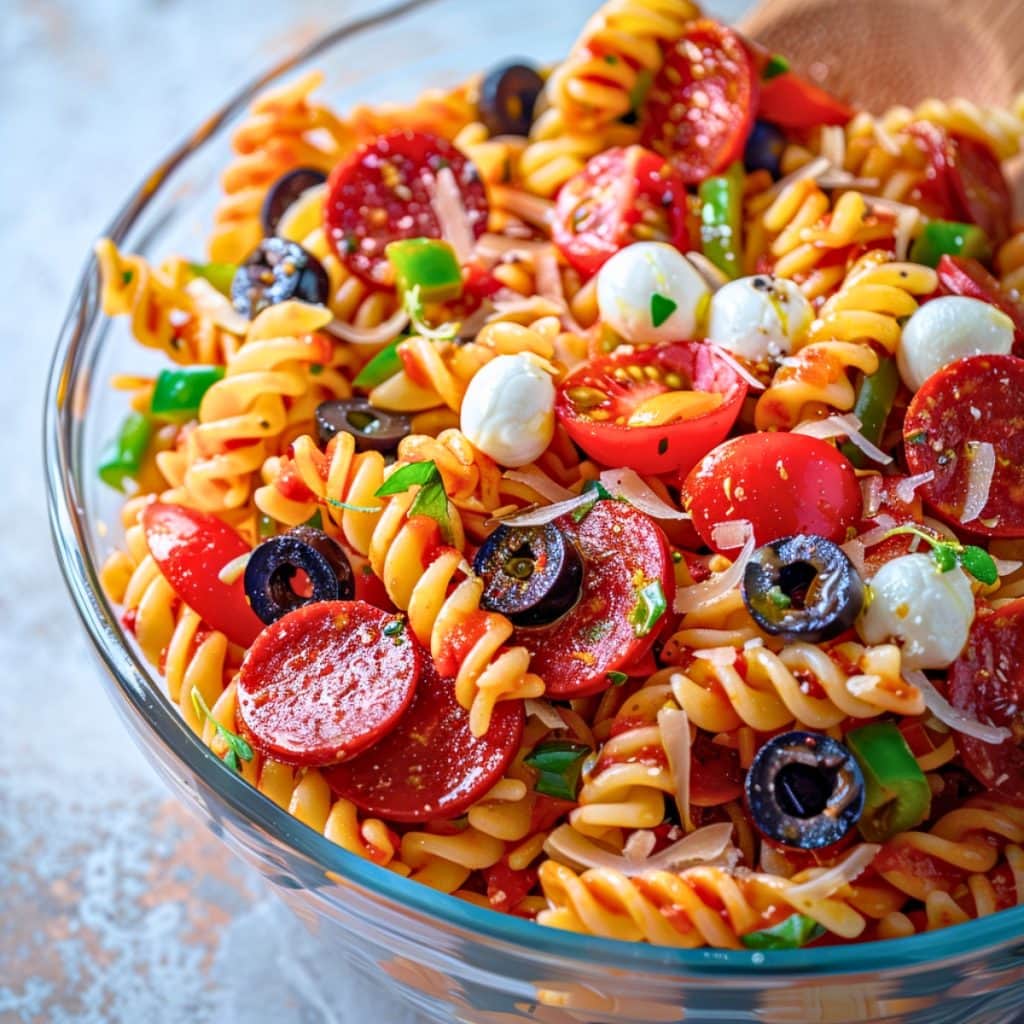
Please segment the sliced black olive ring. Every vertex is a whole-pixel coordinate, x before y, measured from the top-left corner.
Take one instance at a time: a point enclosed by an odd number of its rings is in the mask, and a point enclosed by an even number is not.
[[[742,591],[744,602],[758,626],[766,632],[787,640],[819,643],[836,637],[853,625],[863,605],[864,593],[863,581],[847,556],[835,543],[823,537],[812,535],[796,535],[774,541],[757,549],[745,568]]]
[[[326,176],[322,171],[307,167],[299,167],[288,172],[278,179],[269,189],[261,210],[261,221],[266,235],[274,235],[282,218],[289,208],[308,190],[326,182]]]
[[[481,86],[480,105],[480,117],[491,136],[508,135],[525,136],[529,134],[536,102],[544,85],[543,79],[533,67],[518,61],[497,66],[488,73]]]
[[[838,843],[854,828],[862,813],[865,799],[865,785],[861,770],[854,756],[844,745],[824,734],[794,731],[771,738],[760,748],[748,772],[745,785],[746,800],[753,823],[768,838],[783,845],[804,849],[820,849]]]
[[[577,549],[553,523],[541,526],[525,527],[499,526],[480,547],[474,560],[474,571],[485,582],[481,603],[486,609],[504,614],[516,626],[536,626],[554,622],[578,601],[583,573],[582,559]]]
[[[354,578],[351,566],[341,546],[320,530],[307,526],[299,526],[284,534],[267,539],[252,552],[245,570],[244,587],[254,612],[265,623],[269,624],[301,606],[314,602],[351,599],[354,595]],[[301,579],[303,585],[300,591],[295,588]]]
[[[407,415],[387,412],[374,407],[365,397],[329,400],[322,403],[315,410],[315,423],[318,441],[324,447],[331,438],[340,432],[352,434],[358,451],[374,450],[386,453],[396,451],[400,441],[411,432],[411,421]]]
[[[322,264],[298,243],[278,237],[268,237],[263,240],[236,272],[232,281],[231,296],[234,307],[243,316],[252,319],[268,307],[293,299],[313,304],[324,304],[329,293],[329,278]]]

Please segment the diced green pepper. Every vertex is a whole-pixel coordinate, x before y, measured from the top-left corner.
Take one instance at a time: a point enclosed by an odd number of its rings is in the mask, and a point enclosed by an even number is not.
[[[160,419],[174,421],[183,421],[197,416],[202,397],[212,385],[223,378],[225,371],[222,366],[194,367],[161,371],[157,378],[150,404],[151,414]]]
[[[846,734],[845,741],[861,768],[865,781],[865,804],[859,823],[860,832],[868,842],[883,842],[895,835],[913,828],[927,818],[930,810],[931,790],[925,776],[896,725],[890,722],[878,722],[852,730]]]
[[[404,335],[389,344],[375,355],[367,362],[353,381],[355,387],[370,390],[396,374],[402,369],[401,359],[398,353],[398,345],[405,339]]]
[[[463,283],[461,268],[452,246],[442,240],[427,238],[413,238],[390,242],[385,249],[385,254],[395,270],[398,284],[403,293],[418,287],[422,302],[447,301],[456,298],[461,294]]]
[[[861,423],[860,433],[875,446],[880,442],[887,418],[892,407],[900,382],[898,369],[895,359],[888,357],[880,360],[877,372],[863,378],[858,391],[853,413]],[[841,446],[842,453],[858,468],[863,468],[867,463],[865,454],[850,441]]]
[[[590,747],[569,741],[555,740],[538,744],[524,762],[539,773],[534,789],[539,793],[556,798],[576,801],[582,765],[591,752]]]
[[[736,161],[728,169],[725,174],[707,179],[699,186],[699,195],[701,202],[701,234],[703,254],[717,267],[732,280],[741,274],[740,252],[744,177],[744,169],[741,161]]]
[[[825,929],[811,918],[803,914],[795,913],[778,924],[770,928],[754,932],[741,936],[741,941],[746,948],[757,950],[786,950],[800,948],[824,934]]]
[[[973,224],[939,220],[932,220],[927,223],[911,247],[909,255],[914,262],[936,268],[943,255],[970,257],[986,262],[990,259],[992,250],[990,241],[983,229]]]
[[[634,636],[641,637],[648,635],[653,629],[667,610],[667,603],[663,588],[660,580],[655,580],[638,590],[636,603],[629,615],[629,621],[633,628]]]
[[[783,55],[775,54],[770,57],[763,69],[761,75],[762,80],[768,81],[789,71],[790,67],[789,61]]]
[[[202,264],[194,263],[189,263],[189,269],[191,273],[206,280],[215,288],[226,296],[230,296],[232,283],[238,269],[237,265],[230,263],[211,262]]]
[[[117,434],[105,447],[101,455],[98,470],[98,474],[101,480],[112,488],[123,491],[126,479],[135,479],[138,475],[148,446],[152,428],[150,419],[141,413],[133,412],[126,417]]]

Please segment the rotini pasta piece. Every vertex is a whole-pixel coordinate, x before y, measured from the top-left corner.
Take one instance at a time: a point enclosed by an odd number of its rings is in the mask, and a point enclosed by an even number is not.
[[[440,834],[424,831],[408,832],[402,837],[400,853],[402,863],[410,872],[409,877],[442,892],[451,893],[462,887],[472,872],[493,866],[503,855],[505,848],[503,841],[469,826],[453,834]]]
[[[919,264],[895,261],[890,253],[872,249],[854,263],[837,291],[824,303],[807,336],[806,344],[832,340],[845,342],[874,341],[890,354],[895,353],[901,337],[901,320],[911,316],[918,308],[917,296],[927,296],[938,288],[938,276],[933,269]]]
[[[853,408],[856,395],[848,373],[854,369],[868,376],[878,370],[879,358],[869,346],[846,341],[821,341],[806,346],[794,355],[787,358],[775,373],[770,385],[759,397],[755,409],[755,425],[759,430],[791,429],[803,419],[833,410],[847,411]]]
[[[552,108],[558,111],[569,129],[596,130],[629,113],[633,107],[635,94],[642,81],[650,81],[662,67],[664,49],[681,37],[688,22],[700,16],[698,5],[682,0],[607,0],[587,23],[564,62],[555,68],[544,91]]]
[[[347,799],[334,797],[322,774],[317,769],[296,769],[255,752],[252,760],[241,764],[241,775],[261,793],[304,823],[351,853],[403,875],[411,872],[398,858],[400,838],[382,821],[374,818],[361,818],[357,808]],[[232,731],[236,730],[236,684],[232,681],[211,709],[212,720]],[[203,740],[219,757],[227,751],[212,722],[205,721],[201,733]]]
[[[586,934],[686,948],[708,945],[720,948],[740,948],[739,936],[763,927],[768,908],[788,904],[834,933],[850,939],[858,936],[865,928],[865,918],[850,905],[843,889],[827,897],[804,898],[800,893],[801,874],[790,880],[764,874],[735,875],[726,869],[712,866],[695,867],[680,872],[656,871],[632,878],[608,868],[593,868],[579,873],[550,859],[540,866],[540,881],[551,908],[538,914],[538,923]]]
[[[921,714],[925,708],[920,692],[901,678],[899,649],[893,644],[865,648],[851,641],[826,650],[807,643],[788,644],[778,654],[763,646],[751,646],[738,651],[732,648],[722,649],[721,656],[696,658],[686,670],[670,674],[671,695],[693,724],[712,733],[727,733],[746,725],[759,732],[774,732],[794,723],[824,732],[849,717],[863,719],[889,712],[905,715]]]
[[[347,381],[336,372],[323,373],[323,364],[331,361],[331,343],[315,333],[331,315],[322,309],[294,301],[269,307],[253,321],[243,346],[228,361],[224,378],[213,385],[202,398],[197,425],[185,434],[177,450],[161,453],[156,461],[167,480],[181,480],[177,501],[211,512],[240,508],[249,501],[255,476],[268,456],[275,453],[297,421],[291,407],[300,400],[298,424],[308,423],[319,397],[346,397],[351,393]],[[314,365],[321,369],[317,376],[310,372]]]
[[[103,238],[96,243],[95,252],[101,273],[101,302],[104,313],[109,316],[130,315],[132,335],[142,346],[161,350],[174,362],[182,364],[220,364],[239,347],[240,338],[223,328],[202,312],[187,288],[187,273],[183,261],[173,260],[154,268],[141,256],[122,253],[110,239]]]
[[[286,172],[300,166],[329,171],[352,142],[351,134],[326,107],[311,97],[322,81],[321,73],[311,72],[293,82],[265,93],[256,99],[249,114],[231,139],[235,157],[222,176],[224,198],[217,209],[210,244],[210,256],[213,261],[235,263],[243,261],[264,236],[260,216],[263,202],[269,187]]]

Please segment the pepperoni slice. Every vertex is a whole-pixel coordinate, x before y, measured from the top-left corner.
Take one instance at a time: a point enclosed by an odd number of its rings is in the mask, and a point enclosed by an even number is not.
[[[403,619],[360,601],[333,601],[308,604],[286,615],[260,633],[241,666],[238,685],[238,714],[254,745],[263,753],[291,765],[323,767],[356,755],[395,728],[411,701],[425,661],[417,644],[406,634]]]
[[[249,606],[241,575],[231,585],[221,581],[218,574],[220,569],[251,550],[249,544],[230,526],[212,515],[178,505],[156,502],[145,507],[140,517],[149,551],[177,596],[211,627],[223,633],[234,645],[249,646],[265,626]]]
[[[448,141],[427,133],[401,130],[385,134],[362,146],[334,169],[329,178],[324,213],[328,239],[338,258],[356,275],[370,285],[385,286],[393,284],[393,270],[385,255],[386,244],[397,239],[422,237],[440,238],[443,232],[433,206],[438,173],[444,168],[451,168],[473,233],[478,238],[486,228],[488,209],[485,189],[475,166]]]
[[[336,794],[352,801],[362,811],[400,822],[421,822],[460,815],[500,779],[519,746],[524,722],[523,704],[519,701],[504,701],[495,706],[487,734],[475,738],[470,731],[469,714],[456,700],[453,680],[439,676],[430,659],[426,657],[414,700],[391,733],[364,754],[328,770],[323,776]]]
[[[906,414],[903,433],[907,463],[912,474],[934,472],[934,478],[920,489],[926,504],[953,525],[981,535],[1020,538],[1024,536],[1024,360],[1011,355],[978,355],[955,361],[928,378],[915,395]],[[996,463],[985,504],[979,516],[964,525],[961,519],[977,442],[991,443],[996,451]]]
[[[1024,355],[1024,305],[1005,290],[997,279],[977,259],[947,255],[941,257],[937,269],[941,293],[978,299],[996,307],[1012,319],[1015,327],[1014,355]]]
[[[513,642],[525,645],[532,654],[531,668],[545,680],[547,696],[557,698],[578,697],[604,691],[612,682],[607,673],[624,671],[648,650],[658,634],[657,623],[644,636],[637,636],[630,618],[638,604],[639,592],[646,586],[658,580],[670,611],[674,595],[674,574],[667,538],[651,518],[621,501],[599,501],[578,524],[569,514],[555,521],[559,527],[579,549],[585,563],[580,598],[571,610],[550,625],[516,629]]]
[[[687,184],[695,184],[722,170],[741,155],[752,125],[756,103],[757,77],[751,57],[738,36],[729,29],[709,19],[692,23],[668,54],[644,102],[641,142],[670,160]]]
[[[1009,728],[1013,736],[1000,744],[992,744],[961,733],[955,733],[956,744],[966,768],[985,786],[1012,802],[1024,805],[1024,599],[1018,599],[974,621],[965,650],[949,670],[949,699],[954,706],[983,722]]]

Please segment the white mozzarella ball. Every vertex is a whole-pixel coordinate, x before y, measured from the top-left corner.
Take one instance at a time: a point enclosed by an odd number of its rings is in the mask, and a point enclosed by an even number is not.
[[[1009,354],[1012,348],[1014,337],[1014,323],[1005,313],[978,299],[956,296],[944,296],[929,301],[916,310],[904,326],[897,356],[899,370],[904,383],[914,391],[920,388],[926,379],[955,360],[978,354]]]
[[[555,389],[551,376],[540,359],[527,353],[498,356],[482,367],[470,381],[461,408],[461,430],[475,447],[503,466],[516,467],[532,462],[546,450],[553,437]]]
[[[704,279],[682,254],[672,246],[662,242],[637,242],[623,249],[606,262],[599,272],[597,283],[597,300],[602,321],[629,342],[635,344],[658,344],[695,338],[711,293]]]
[[[869,582],[870,598],[857,623],[858,632],[867,644],[897,641],[902,643],[903,663],[907,668],[922,669],[946,667],[958,657],[966,643],[975,612],[973,595],[968,576],[958,567],[943,573],[929,554],[913,553],[886,562]]]
[[[708,339],[735,354],[755,362],[787,355],[792,349],[793,343],[808,331],[813,319],[813,307],[793,281],[762,274],[731,281],[718,290],[711,299],[707,335]]]

